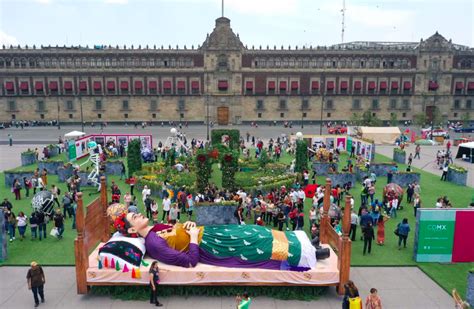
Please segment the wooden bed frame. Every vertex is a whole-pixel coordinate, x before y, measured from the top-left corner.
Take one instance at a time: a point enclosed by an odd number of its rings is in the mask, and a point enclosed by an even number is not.
[[[82,193],[78,193],[76,220],[77,236],[75,240],[76,281],[78,294],[87,294],[89,290],[90,286],[117,285],[133,285],[131,284],[125,284],[101,282],[87,282],[87,271],[89,267],[89,255],[96,247],[101,242],[107,242],[111,236],[110,231],[110,223],[107,214],[108,201],[107,196],[107,189],[105,177],[101,177],[101,189],[100,196],[88,205],[86,210],[83,206]],[[349,238],[351,210],[350,200],[350,196],[346,196],[344,213],[342,223],[342,229],[343,233],[340,237],[331,225],[328,213],[330,205],[331,179],[326,179],[324,200],[323,207],[323,215],[320,224],[320,239],[322,244],[329,244],[332,248],[338,257],[339,282],[331,285],[335,285],[339,294],[344,294],[344,284],[349,280],[350,272],[351,242]],[[296,284],[281,283],[283,284],[255,283],[237,283],[225,284],[221,283],[211,284],[202,284],[203,285],[270,285],[291,286]]]

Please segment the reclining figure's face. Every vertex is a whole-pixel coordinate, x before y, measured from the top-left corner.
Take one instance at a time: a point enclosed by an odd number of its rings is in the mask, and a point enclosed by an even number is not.
[[[142,230],[148,226],[148,218],[145,217],[141,214],[128,213],[126,217],[127,221],[129,222],[131,226],[128,230],[129,233],[137,233],[141,230]]]

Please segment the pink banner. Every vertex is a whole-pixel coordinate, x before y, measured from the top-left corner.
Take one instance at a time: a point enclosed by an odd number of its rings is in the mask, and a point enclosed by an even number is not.
[[[456,211],[456,220],[454,238],[454,242],[452,256],[452,262],[474,262],[474,247],[473,243],[474,235],[474,230],[472,227],[474,220],[474,211]]]

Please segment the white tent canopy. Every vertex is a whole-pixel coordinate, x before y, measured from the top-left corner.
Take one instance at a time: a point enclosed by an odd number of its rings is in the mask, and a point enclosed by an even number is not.
[[[78,131],[74,130],[76,131],[72,131],[64,135],[67,138],[75,138],[80,137],[86,135],[86,133]]]
[[[361,126],[359,129],[359,133],[363,139],[368,139],[373,140],[375,144],[394,144],[396,139],[401,135],[401,130],[397,127],[368,127]]]
[[[474,142],[466,142],[468,143],[463,143],[459,145],[458,151],[456,157],[457,158],[461,158],[472,163],[474,163]]]

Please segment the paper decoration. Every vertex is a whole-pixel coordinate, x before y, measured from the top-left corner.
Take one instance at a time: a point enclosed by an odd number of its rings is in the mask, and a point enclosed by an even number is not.
[[[115,266],[115,262],[114,258],[112,258],[110,264],[110,268],[114,268]]]
[[[124,263],[123,271],[124,273],[129,272],[129,270],[126,263],[125,265]]]
[[[99,258],[98,263],[98,269],[102,269],[103,267],[102,262]]]
[[[136,273],[134,268],[132,268],[132,270],[131,277],[135,279],[136,279]]]
[[[141,273],[139,268],[138,267],[135,273],[136,273],[136,278],[139,279],[141,278]]]
[[[120,270],[120,265],[118,261],[116,261],[115,267],[116,271],[120,271],[121,269]]]
[[[148,267],[149,266],[149,262],[148,264],[143,258],[141,262],[141,263],[144,267]]]
[[[108,259],[109,258],[105,257],[104,262],[104,267],[107,268],[108,268]]]

